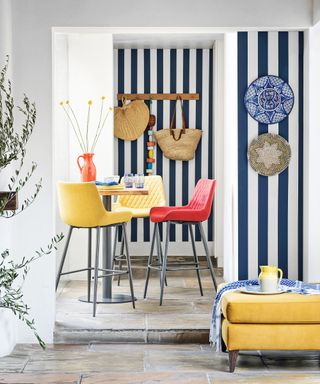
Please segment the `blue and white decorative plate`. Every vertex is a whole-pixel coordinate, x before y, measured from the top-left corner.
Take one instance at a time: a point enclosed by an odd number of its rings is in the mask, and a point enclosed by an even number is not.
[[[252,82],[247,89],[244,97],[244,101],[246,109],[252,118],[261,123],[268,124],[273,124],[278,123],[287,117],[293,108],[294,102],[294,94],[290,86],[282,79],[276,76],[268,75],[259,78]]]

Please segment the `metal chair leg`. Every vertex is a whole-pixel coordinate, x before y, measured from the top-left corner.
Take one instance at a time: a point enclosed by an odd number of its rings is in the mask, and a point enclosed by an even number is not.
[[[201,278],[199,269],[199,260],[196,251],[195,241],[193,232],[191,223],[188,225],[191,239],[193,251],[194,257],[194,261],[196,265],[196,269],[199,286],[201,296],[203,296],[203,291],[201,282]]]
[[[161,242],[160,233],[160,227],[158,223],[157,228],[156,240],[157,242],[157,250],[158,254],[159,264],[162,265],[163,261],[163,255]],[[165,277],[165,286],[167,286],[167,277]],[[160,279],[160,283],[161,285],[161,281]]]
[[[166,276],[167,261],[168,251],[169,239],[170,221],[167,222],[166,232],[165,251],[164,251],[162,267],[161,276],[161,282],[160,301],[160,305],[162,305],[163,298],[164,284]]]
[[[90,302],[91,290],[91,277],[92,259],[92,228],[88,228],[88,262],[87,267],[88,265],[87,278],[87,296],[88,302]]]
[[[124,234],[122,233],[121,247],[120,251],[119,268],[120,272],[122,269],[122,257],[124,254]],[[118,286],[120,286],[121,276],[119,273],[118,278]]]
[[[70,226],[65,246],[60,263],[58,273],[56,279],[56,290],[57,290],[60,280],[62,271],[64,264],[66,256],[70,241],[71,235],[74,227]]]
[[[114,268],[116,253],[117,238],[118,234],[118,225],[116,225],[115,228],[115,232],[113,248],[112,265],[112,269],[114,269]]]
[[[98,275],[99,261],[99,257],[100,237],[100,227],[97,227],[96,230],[97,230],[96,235],[96,253],[95,258],[94,277],[94,288],[93,307],[93,317],[97,316],[96,315],[97,296],[98,280]]]
[[[133,308],[135,309],[135,301],[133,284],[133,280],[132,273],[130,256],[129,252],[127,236],[126,231],[126,223],[124,223],[122,224],[123,234],[123,240],[125,245],[126,251],[126,255],[127,265],[129,276],[129,280],[131,295]]]
[[[213,268],[213,267],[209,253],[209,251],[205,236],[201,221],[197,224],[198,225],[203,244],[205,249],[208,266],[213,282],[216,292],[217,290],[217,284],[215,274]]]
[[[148,262],[147,269],[145,285],[144,292],[144,299],[146,298],[148,286],[150,274],[150,268],[149,266],[152,262],[154,246],[156,233],[158,223],[155,223],[154,229],[152,237],[150,253],[148,258]]]

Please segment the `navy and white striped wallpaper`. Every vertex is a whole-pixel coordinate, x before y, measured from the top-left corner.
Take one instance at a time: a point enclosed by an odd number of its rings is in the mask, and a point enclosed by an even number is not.
[[[202,128],[203,132],[202,139],[199,144],[194,159],[190,161],[172,161],[164,157],[160,148],[156,146],[154,173],[163,176],[167,202],[170,205],[182,205],[187,203],[191,197],[196,183],[201,177],[214,178],[213,151],[213,49],[116,49],[114,53],[115,69],[115,94],[120,93],[200,93],[200,101],[185,101],[184,106],[188,128]],[[122,176],[125,172],[145,172],[147,152],[146,146],[147,134],[132,142],[115,139],[115,172]],[[152,106],[152,113],[156,115],[157,122],[155,129],[169,128],[170,118],[175,102],[171,101],[153,101]],[[150,226],[149,219],[139,220],[133,219],[129,229],[131,242],[150,241]],[[171,226],[170,241],[185,242],[190,238],[186,226]],[[205,224],[209,242],[213,240],[213,219],[211,214],[210,220]],[[181,119],[180,108],[177,107],[177,127],[181,126]],[[196,240],[200,242],[200,235],[196,232]]]
[[[238,255],[239,259],[238,264],[239,279],[256,278],[259,265],[278,265],[283,271],[285,277],[302,279],[303,273],[303,112],[303,62],[304,36],[303,32],[238,32],[238,39]],[[295,105],[289,117],[278,124],[271,125],[261,124],[252,119],[247,113],[244,107],[243,99],[246,88],[256,78],[268,74],[277,75],[289,83],[295,94]],[[247,148],[252,139],[258,135],[266,132],[275,133],[284,137],[290,144],[292,152],[292,157],[288,168],[279,175],[268,177],[259,175],[251,169],[247,159]]]

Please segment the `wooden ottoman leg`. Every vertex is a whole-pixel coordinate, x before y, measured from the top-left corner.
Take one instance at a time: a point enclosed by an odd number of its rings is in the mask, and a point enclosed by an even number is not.
[[[222,352],[227,352],[227,347],[223,339],[223,337],[221,337],[221,348]]]
[[[232,350],[234,351],[229,351],[229,370],[231,373],[234,372],[236,365],[237,358],[238,356],[239,350]]]

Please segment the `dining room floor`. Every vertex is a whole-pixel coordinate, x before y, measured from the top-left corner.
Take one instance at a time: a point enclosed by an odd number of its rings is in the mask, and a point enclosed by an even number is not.
[[[160,290],[158,273],[152,272],[149,284],[147,299],[143,299],[143,294],[145,279],[145,268],[135,264],[134,271],[134,290],[137,298],[135,310],[131,303],[117,304],[98,304],[96,317],[92,318],[92,303],[79,302],[78,298],[86,294],[86,281],[78,280],[70,280],[61,283],[57,292],[56,311],[56,320],[54,338],[55,343],[117,342],[172,343],[207,343],[208,341],[213,301],[215,294],[212,281],[207,270],[201,271],[204,296],[200,295],[196,271],[187,271],[169,272],[167,276],[168,285],[165,289],[163,305],[159,307],[159,298]],[[121,283],[119,287],[116,280],[113,281],[113,293],[129,293],[128,278],[121,278]],[[215,268],[218,283],[222,282],[222,269]]]
[[[211,280],[207,272],[202,273],[203,277],[204,296],[200,297],[197,279],[194,272],[176,272],[168,274],[168,287],[166,287],[163,306],[159,307],[159,280],[157,275],[153,274],[147,301],[142,299],[144,284],[144,269],[137,267],[135,271],[134,281],[135,293],[138,298],[135,311],[130,304],[99,305],[96,319],[92,317],[92,305],[78,301],[78,297],[86,293],[86,281],[63,281],[57,293],[55,344],[48,345],[44,352],[37,344],[18,344],[10,356],[0,358],[0,383],[13,384],[103,384],[107,383],[130,384],[258,384],[311,384],[320,383],[319,366],[319,353],[315,351],[240,351],[235,372],[231,374],[228,370],[228,353],[216,352],[208,343],[208,338],[214,292]],[[114,280],[114,292],[128,292],[128,282],[124,278],[119,288]],[[222,281],[221,270],[216,270],[218,282]]]
[[[89,343],[82,345],[48,345],[44,352],[38,345],[18,344],[11,355],[0,359],[0,383],[15,384],[103,384],[111,383],[124,384],[258,384],[311,384],[320,383],[319,364],[319,352],[269,351],[252,351],[240,352],[235,373],[228,373],[228,355],[224,353],[217,353],[207,344],[156,344],[132,343],[128,344],[116,343],[109,344]]]

